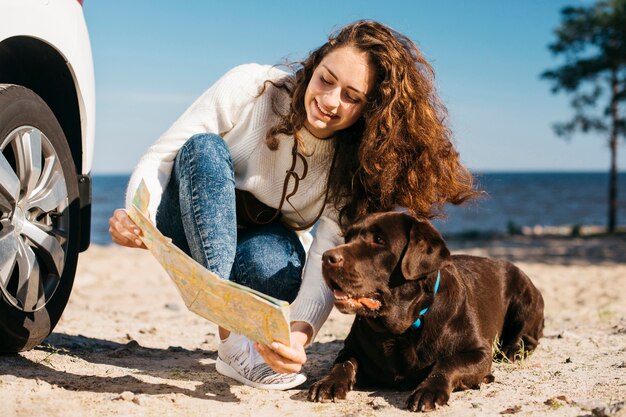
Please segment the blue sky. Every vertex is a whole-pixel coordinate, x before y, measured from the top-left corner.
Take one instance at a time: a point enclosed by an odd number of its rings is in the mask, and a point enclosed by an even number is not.
[[[435,70],[439,93],[448,110],[455,141],[465,163],[475,171],[608,171],[609,153],[605,137],[580,134],[569,141],[556,137],[551,127],[554,122],[567,120],[572,114],[565,95],[551,95],[549,83],[539,79],[540,73],[561,63],[547,49],[560,18],[559,11],[564,5],[590,2],[581,0],[531,0],[451,1],[439,0],[387,1],[348,0],[331,2],[263,1],[85,0],[84,11],[90,33],[96,72],[97,112],[96,145],[93,173],[129,173],[150,144],[207,88],[225,72],[236,65],[249,62],[275,64],[285,60],[298,60],[324,42],[328,33],[345,24],[360,19],[378,20],[404,33],[416,42]],[[626,169],[626,151],[622,151],[618,161],[622,171]]]

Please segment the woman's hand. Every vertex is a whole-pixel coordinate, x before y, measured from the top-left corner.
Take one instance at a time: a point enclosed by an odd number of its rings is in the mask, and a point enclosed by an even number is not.
[[[128,215],[125,209],[119,209],[115,210],[112,216],[109,220],[109,232],[114,242],[122,246],[133,248],[139,248],[146,249],[146,247],[139,237],[141,235],[141,231],[131,219]]]
[[[291,373],[300,372],[304,363],[306,362],[306,354],[304,348],[305,345],[313,333],[313,329],[307,323],[299,322],[293,322],[291,329],[291,346],[287,346],[281,343],[275,342],[268,346],[256,342],[255,347],[266,363],[275,371],[279,373]]]

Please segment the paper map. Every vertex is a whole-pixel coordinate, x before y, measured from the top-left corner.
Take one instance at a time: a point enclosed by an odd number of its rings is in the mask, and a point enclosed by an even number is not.
[[[253,340],[266,344],[276,341],[290,346],[289,305],[286,301],[279,300],[239,284],[221,279],[198,263],[172,243],[170,238],[164,237],[148,217],[147,212],[150,195],[143,181],[142,181],[133,199],[133,204],[128,214],[142,231],[141,239],[170,276],[189,310],[210,321],[238,334],[242,334]]]

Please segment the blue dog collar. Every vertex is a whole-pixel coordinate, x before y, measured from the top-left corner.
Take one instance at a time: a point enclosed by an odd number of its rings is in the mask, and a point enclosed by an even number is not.
[[[421,325],[421,317],[427,312],[429,308],[428,307],[421,310],[417,319],[411,326],[410,328],[414,330],[417,330]],[[438,291],[440,282],[440,271],[438,271],[438,273],[436,281],[434,288],[434,293],[435,295]]]

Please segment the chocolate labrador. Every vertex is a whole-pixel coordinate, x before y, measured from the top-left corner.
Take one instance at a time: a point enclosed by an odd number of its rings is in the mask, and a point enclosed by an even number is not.
[[[543,331],[543,298],[526,274],[509,262],[465,255],[451,255],[442,237],[430,223],[420,221],[405,213],[390,212],[371,215],[349,229],[345,237],[346,243],[323,253],[323,277],[335,295],[335,305],[342,313],[357,314],[352,328],[329,374],[310,388],[308,398],[312,401],[344,399],[354,385],[388,387],[413,390],[406,405],[411,411],[427,411],[446,404],[452,391],[478,388],[480,384],[492,382],[491,367],[495,346],[499,346],[499,352],[511,361],[535,349]]]

